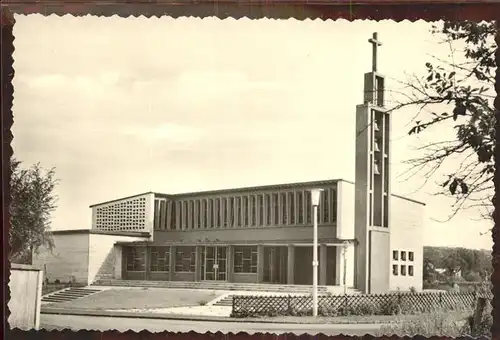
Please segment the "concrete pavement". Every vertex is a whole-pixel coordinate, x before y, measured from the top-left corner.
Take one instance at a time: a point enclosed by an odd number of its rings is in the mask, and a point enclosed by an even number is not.
[[[206,322],[182,320],[148,319],[143,318],[139,319],[115,317],[102,317],[92,316],[70,315],[41,314],[41,327],[48,330],[53,329],[61,329],[69,327],[74,330],[94,330],[103,331],[115,329],[122,332],[129,330],[138,332],[142,330],[147,330],[151,332],[160,332],[164,331],[181,332],[185,332],[194,331],[198,333],[213,332],[233,333],[244,332],[251,334],[268,332],[273,333],[290,333],[301,334],[305,333],[314,334],[322,333],[328,335],[337,335],[341,334],[357,336],[369,334],[375,335],[380,329],[381,325],[377,324],[294,324],[264,323],[214,322],[206,321]]]

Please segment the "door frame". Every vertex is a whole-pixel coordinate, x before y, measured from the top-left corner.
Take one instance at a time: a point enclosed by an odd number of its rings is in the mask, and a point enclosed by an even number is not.
[[[227,282],[228,268],[227,263],[228,265],[227,257],[228,247],[223,245],[207,245],[203,247],[203,269],[201,272],[201,280],[204,281]],[[220,273],[218,268],[220,263],[219,262],[219,251],[221,248],[224,252],[223,261],[225,262],[225,266],[224,279],[218,279]],[[207,264],[207,248],[213,248],[214,252],[213,251],[214,256],[213,259],[215,267],[210,271],[208,271]],[[207,272],[212,272],[214,276],[214,279],[206,279]]]

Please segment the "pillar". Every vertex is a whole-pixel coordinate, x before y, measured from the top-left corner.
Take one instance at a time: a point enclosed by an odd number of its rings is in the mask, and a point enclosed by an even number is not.
[[[226,248],[227,250],[226,263],[227,275],[227,279],[226,277],[227,282],[233,282],[233,270],[234,250],[234,246],[230,245]]]
[[[202,247],[200,246],[196,246],[195,265],[195,281],[200,281],[202,277],[201,268],[201,259]]]
[[[172,245],[171,247],[170,245],[170,252],[169,271],[169,281],[172,281],[173,279],[173,274],[175,271],[175,269],[176,247]]]
[[[327,246],[324,244],[320,244],[319,249],[319,285],[324,286],[326,285],[327,280]]]
[[[344,260],[343,247],[341,246],[336,246],[335,271],[335,285],[343,285],[344,265]]]
[[[257,246],[257,257],[258,261],[257,274],[257,283],[259,283],[263,281],[264,273],[264,246],[260,244],[260,245]]]
[[[288,245],[288,249],[287,268],[287,284],[294,284],[294,279],[295,259],[295,247],[292,243],[291,245]]]

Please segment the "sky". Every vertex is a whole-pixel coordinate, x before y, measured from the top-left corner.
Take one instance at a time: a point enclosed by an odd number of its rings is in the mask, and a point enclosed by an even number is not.
[[[56,190],[58,207],[53,216],[52,229],[88,229],[91,224],[91,204],[149,191],[170,193],[340,178],[354,181],[355,107],[363,102],[363,74],[371,70],[371,46],[367,41],[376,30],[383,45],[379,49],[378,70],[387,76],[387,88],[396,91],[410,74],[424,75],[429,55],[448,56],[449,50],[430,33],[431,23],[422,22],[365,21],[277,20],[167,18],[123,18],[17,15],[15,25],[13,146],[16,157],[27,165],[39,162],[46,168],[55,167],[60,183]],[[404,163],[418,146],[450,133],[447,129],[421,136],[407,136],[415,112],[415,108],[393,112],[392,117],[392,192],[427,203],[424,224],[424,244],[429,245],[492,249],[491,235],[483,235],[491,226],[490,222],[479,219],[479,212],[470,208],[444,223],[452,211],[453,200],[437,196],[439,175],[423,186],[424,178],[419,174],[408,179],[404,174],[408,167]],[[389,94],[389,103],[398,101]]]

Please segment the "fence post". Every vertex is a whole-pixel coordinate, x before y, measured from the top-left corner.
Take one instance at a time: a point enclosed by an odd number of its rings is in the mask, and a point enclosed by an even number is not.
[[[232,313],[236,312],[235,311],[235,298],[236,298],[233,294],[232,299]]]
[[[442,298],[442,294],[444,293],[440,292],[439,295],[439,305],[442,309],[443,307]]]
[[[291,296],[289,293],[288,298],[288,308],[287,312],[290,313],[292,311],[291,302]]]
[[[481,297],[477,301],[476,307],[474,313],[472,320],[471,329],[471,335],[474,336],[479,336],[480,326],[482,319],[483,314],[486,306],[486,299]]]

